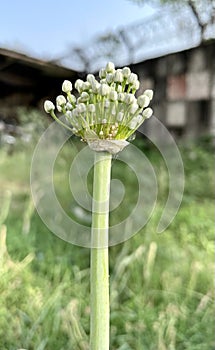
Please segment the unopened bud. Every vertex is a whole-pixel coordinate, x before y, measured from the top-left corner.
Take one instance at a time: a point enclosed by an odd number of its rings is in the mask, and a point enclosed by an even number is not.
[[[144,94],[142,95],[137,98],[137,102],[140,107],[140,108],[144,108],[148,106],[150,102],[150,100],[148,96]]]
[[[111,91],[110,91],[109,95],[109,99],[112,101],[116,101],[118,96],[117,92],[113,90]]]
[[[63,95],[59,95],[58,97],[57,95],[56,102],[57,105],[62,107],[63,106],[67,103],[67,102],[64,96]]]
[[[75,83],[75,87],[78,92],[81,92],[83,85],[84,82],[80,79],[77,79]]]
[[[153,112],[154,111],[150,108],[146,108],[143,112],[143,117],[146,119],[150,118],[152,116]]]
[[[71,103],[67,102],[66,105],[66,109],[71,110],[73,109],[73,105],[72,107]]]
[[[133,85],[132,83],[132,88],[135,88],[133,89],[138,90],[140,86],[140,83],[137,79],[134,83]]]
[[[120,85],[118,85],[117,90],[118,93],[121,93],[123,90],[122,86]]]
[[[100,79],[101,79],[105,78],[107,73],[105,69],[106,68],[102,68],[101,70],[100,68],[99,75]]]
[[[143,117],[140,113],[136,118],[138,124],[139,124],[143,121]]]
[[[149,89],[148,89],[144,91],[144,95],[148,96],[151,101],[153,97],[153,90]]]
[[[68,80],[64,80],[63,84],[62,85],[62,91],[66,93],[73,91],[72,90],[72,83]]]
[[[106,84],[101,84],[101,86],[99,88],[99,94],[102,96],[107,96],[110,90],[110,87]]]
[[[134,85],[135,83],[138,79],[138,78],[137,74],[133,73],[131,73],[128,78],[128,83]]]
[[[115,67],[114,63],[110,62],[108,62],[106,66],[106,72],[109,73],[113,73],[115,71]]]
[[[96,109],[94,104],[89,104],[87,107],[87,108],[90,113],[94,113]]]
[[[80,96],[80,100],[81,102],[85,102],[89,100],[90,98],[89,94],[86,92],[82,92]]]
[[[118,96],[118,100],[119,102],[123,102],[125,98],[125,94],[123,93],[119,93]]]
[[[128,125],[130,129],[135,129],[137,127],[138,123],[136,118],[133,118]]]
[[[44,102],[44,109],[46,113],[49,113],[55,109],[55,107],[53,103],[51,101],[47,100]]]
[[[77,108],[78,113],[82,113],[86,112],[86,105],[84,103],[80,103],[79,105],[78,103],[76,110]]]
[[[138,104],[135,102],[131,104],[129,110],[129,111],[131,114],[135,114],[136,112],[139,108]]]
[[[109,100],[105,100],[104,107],[104,108],[108,109],[110,106],[110,101]]]
[[[114,75],[110,73],[109,72],[106,76],[106,81],[109,85],[110,84],[114,81]]]
[[[65,115],[66,115],[67,118],[71,119],[72,117],[72,112],[71,111],[67,111]]]
[[[124,77],[124,78],[128,78],[131,73],[131,71],[129,67],[125,67],[122,69],[122,73]]]
[[[95,76],[92,74],[88,74],[87,77],[87,83],[88,81],[91,85],[95,80]]]
[[[77,118],[79,116],[79,112],[77,108],[75,108],[74,110],[73,108],[72,115],[73,117]]]
[[[99,82],[95,80],[92,84],[92,91],[93,93],[98,94],[99,89],[101,85],[102,84],[98,83]]]
[[[117,70],[114,75],[114,81],[117,82],[122,82],[123,80],[123,75],[121,70]]]
[[[129,93],[130,94],[126,94],[125,99],[125,103],[128,104],[132,104],[135,100],[136,99],[134,95]]]
[[[87,91],[91,88],[91,84],[87,81],[85,82],[83,82],[82,89],[83,91]]]

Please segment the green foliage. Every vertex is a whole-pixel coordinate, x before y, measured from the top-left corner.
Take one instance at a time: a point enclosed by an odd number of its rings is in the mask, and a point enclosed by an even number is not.
[[[152,219],[135,237],[120,245],[110,248],[111,323],[111,350],[163,350],[172,349],[206,350],[214,348],[213,320],[214,316],[213,291],[213,205],[214,181],[213,169],[214,159],[210,144],[204,141],[199,145],[190,145],[181,149],[184,163],[186,179],[185,193],[182,205],[175,220],[163,234],[156,234],[156,228],[167,192],[165,180],[166,167],[158,151],[140,140],[136,140],[155,168],[158,178],[160,193],[158,203]],[[0,150],[0,180],[5,190],[1,190],[0,267],[0,349],[15,350],[21,348],[32,350],[47,350],[88,349],[89,327],[89,250],[67,244],[49,232],[31,206],[29,186],[29,171],[31,152],[18,151],[9,157],[4,150]],[[69,210],[72,201],[68,185],[64,179],[66,168],[70,166],[73,146],[68,145],[57,162],[56,167],[56,187],[60,183],[59,195],[65,210]],[[127,195],[131,197],[131,206],[135,200],[133,190],[134,176],[128,172],[125,176],[125,168],[119,164],[115,168],[115,175],[126,179]],[[123,217],[125,207],[117,212],[118,218]]]

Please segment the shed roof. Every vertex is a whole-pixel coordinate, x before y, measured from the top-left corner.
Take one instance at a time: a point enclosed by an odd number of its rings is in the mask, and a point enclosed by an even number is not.
[[[41,79],[52,78],[60,79],[65,78],[70,79],[74,79],[77,74],[75,71],[50,62],[28,56],[27,55],[10,50],[0,48],[0,84],[4,84],[12,86],[23,86],[30,87],[34,85],[36,81],[40,81]]]

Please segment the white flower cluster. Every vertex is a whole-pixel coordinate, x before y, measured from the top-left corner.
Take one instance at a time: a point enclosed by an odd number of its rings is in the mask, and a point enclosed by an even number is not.
[[[75,134],[82,137],[86,142],[90,139],[121,140],[125,140],[133,134],[143,122],[144,120],[150,118],[153,112],[152,109],[148,107],[153,96],[153,90],[147,90],[140,96],[136,99],[135,94],[140,85],[137,74],[131,72],[129,66],[122,69],[115,69],[114,63],[110,62],[99,71],[100,81],[97,81],[94,75],[88,73],[86,81],[78,79],[74,86],[79,95],[78,97],[71,93],[73,89],[71,81],[65,80],[62,85],[62,90],[67,96],[59,95],[56,99],[56,107],[58,111],[64,114],[67,121],[72,127],[71,128],[58,119],[54,112],[55,108],[54,104],[50,101],[45,101],[44,106],[45,111],[51,114],[53,118],[63,124]]]

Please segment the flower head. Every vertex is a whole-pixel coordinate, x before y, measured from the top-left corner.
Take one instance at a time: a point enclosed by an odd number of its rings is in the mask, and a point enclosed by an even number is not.
[[[62,90],[66,95],[59,95],[56,100],[56,106],[58,111],[63,113],[66,119],[69,124],[64,124],[66,128],[70,130],[87,142],[94,140],[125,140],[131,136],[138,128],[142,124],[144,120],[150,118],[153,112],[152,109],[148,107],[153,96],[153,91],[148,89],[143,94],[136,98],[135,94],[140,85],[137,74],[131,72],[130,67],[125,67],[117,70],[112,62],[108,62],[106,66],[99,71],[100,81],[96,80],[94,75],[88,74],[85,82],[79,79],[75,82],[74,86],[78,93],[77,97],[71,94],[72,88],[72,83],[66,79],[62,85]],[[55,120],[59,121],[58,117],[54,113],[55,105],[50,101],[45,101],[44,108],[47,113],[50,113]],[[60,120],[60,124],[64,123]]]

